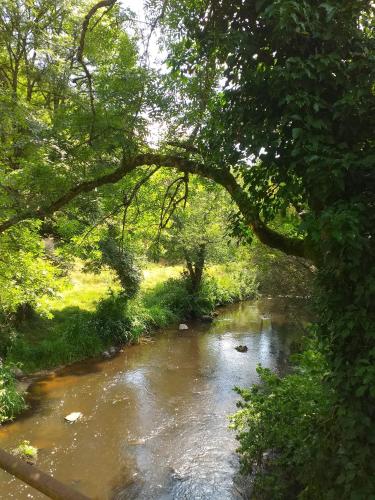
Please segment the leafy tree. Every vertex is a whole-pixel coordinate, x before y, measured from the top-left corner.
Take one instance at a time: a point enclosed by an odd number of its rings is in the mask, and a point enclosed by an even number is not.
[[[2,250],[0,260],[0,284],[2,292],[0,298],[0,322],[7,324],[26,308],[27,306],[38,309],[40,313],[47,313],[39,302],[40,295],[52,295],[62,287],[59,278],[59,270],[46,256],[45,247],[37,232],[37,224],[33,223],[26,228],[15,228],[3,236],[2,243]]]
[[[179,261],[184,260],[190,282],[192,293],[197,293],[201,285],[205,267],[209,263],[217,263],[229,260],[235,253],[235,243],[230,240],[228,233],[228,224],[231,208],[228,198],[223,190],[212,184],[199,182],[195,179],[189,183],[189,194],[185,206],[181,206],[172,214],[170,227],[166,228],[161,238],[161,243],[165,251],[165,257],[170,260]]]
[[[144,70],[137,65],[136,34],[129,36],[124,28],[131,25],[129,12],[120,9],[113,1],[107,0],[93,6],[87,2],[51,2],[43,0],[32,2],[22,1],[4,1],[0,7],[0,106],[2,117],[0,125],[0,191],[1,219],[23,212],[44,211],[43,207],[73,185],[87,178],[109,170],[118,163],[119,154],[128,154],[142,139],[144,133],[143,118],[139,115],[144,101],[138,98],[142,93],[145,101],[147,80]],[[2,277],[7,286],[0,299],[3,315],[14,316],[15,312],[37,307],[40,295],[52,292],[56,284],[52,264],[44,256],[42,236],[52,234],[65,237],[77,235],[89,224],[95,224],[103,212],[101,200],[94,194],[82,198],[66,215],[57,214],[55,221],[48,220],[41,224],[33,222],[14,227],[0,237],[3,272]]]
[[[48,215],[43,209],[72,186],[97,175],[110,172],[118,163],[119,157],[130,154],[143,140],[145,132],[142,110],[146,97],[147,74],[137,64],[136,40],[127,34],[125,27],[130,25],[128,13],[119,9],[113,0],[100,2],[100,8],[91,7],[84,1],[74,5],[68,2],[53,3],[42,1],[33,3],[20,1],[3,3],[0,10],[1,70],[1,102],[2,112],[0,161],[2,217],[11,216],[21,212],[39,212],[39,216]],[[59,206],[65,205],[69,200],[65,199]],[[54,203],[54,212],[60,208]]]
[[[182,80],[214,62],[223,69],[221,88],[209,101],[207,125],[194,142],[208,164],[227,164],[242,179],[243,190],[251,196],[245,216],[252,211],[252,227],[265,243],[273,244],[276,240],[258,230],[256,216],[266,223],[274,219],[278,212],[292,206],[301,216],[299,227],[304,239],[303,249],[299,254],[298,245],[283,245],[285,250],[312,258],[319,268],[319,336],[328,360],[335,397],[330,421],[321,432],[332,437],[324,441],[327,464],[323,473],[317,471],[307,482],[326,482],[326,497],[367,498],[374,494],[373,469],[375,404],[374,337],[374,199],[374,68],[373,3],[368,1],[265,0],[261,1],[188,2],[173,2],[166,11],[165,22],[176,28],[168,42],[171,54],[169,60],[174,72],[180,72]],[[183,19],[177,28],[174,23],[179,16]],[[349,472],[345,475],[339,473],[344,469]]]
[[[159,150],[147,146],[144,113],[155,106],[157,80],[137,62],[135,41],[126,34],[127,16],[114,1],[105,0],[92,6],[83,1],[76,10],[69,4],[58,4],[56,9],[48,3],[6,2],[1,8],[1,74],[3,121],[1,127],[0,236],[31,219],[46,219],[63,210],[88,215],[100,210],[112,184],[125,182],[139,167],[158,166],[198,174],[224,187],[238,207],[238,228],[252,231],[263,243],[289,254],[310,259],[319,267],[319,335],[328,363],[335,395],[331,418],[322,423],[327,464],[323,476],[309,478],[326,483],[327,497],[373,496],[375,395],[374,296],[374,122],[374,66],[373,5],[369,0],[312,0],[158,1],[149,1],[151,19],[164,23],[170,74],[163,78],[166,100],[160,100],[166,121],[171,125]],[[298,222],[294,234],[286,234],[271,224],[284,210],[294,210]],[[42,39],[29,30],[38,18],[44,19]],[[32,88],[30,101],[26,88]],[[348,470],[344,477],[338,472]]]

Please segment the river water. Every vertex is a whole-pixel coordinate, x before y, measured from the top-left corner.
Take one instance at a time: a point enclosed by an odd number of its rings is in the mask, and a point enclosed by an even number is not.
[[[234,386],[249,386],[258,381],[256,367],[258,363],[278,371],[285,371],[289,345],[299,331],[290,319],[299,312],[299,307],[284,299],[262,301],[245,302],[222,309],[212,325],[192,324],[187,332],[170,329],[155,336],[153,341],[129,347],[112,359],[91,361],[73,365],[34,384],[31,389],[30,409],[17,421],[0,429],[0,447],[11,451],[22,440],[28,440],[38,448],[38,467],[92,498],[103,499],[210,499],[220,500],[241,498],[241,493],[234,479],[239,469],[234,432],[228,429],[228,415],[235,412],[238,395],[232,391]],[[0,498],[21,500],[29,498],[42,499],[46,497],[0,470]],[[83,419],[72,424],[64,422],[64,416],[74,411],[83,412]],[[246,354],[234,349],[239,343],[248,347]]]

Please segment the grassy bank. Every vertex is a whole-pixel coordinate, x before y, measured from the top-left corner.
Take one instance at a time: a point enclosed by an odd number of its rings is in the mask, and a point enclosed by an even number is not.
[[[26,406],[24,398],[18,391],[12,367],[10,364],[6,365],[0,364],[0,424],[5,421],[12,419],[18,414],[25,409]]]
[[[187,280],[181,276],[181,268],[177,266],[170,267],[150,266],[144,271],[144,279],[140,293],[135,299],[127,300],[117,293],[119,288],[113,275],[108,270],[99,274],[85,273],[78,264],[69,276],[70,286],[56,298],[44,298],[52,314],[48,318],[37,314],[26,322],[22,323],[12,335],[7,348],[7,361],[17,363],[25,373],[54,367],[97,355],[111,346],[137,342],[140,336],[190,317],[208,314],[218,305],[233,302],[254,295],[256,288],[253,275],[249,273],[239,264],[232,264],[225,266],[217,266],[210,268],[198,294],[194,296],[190,294]]]

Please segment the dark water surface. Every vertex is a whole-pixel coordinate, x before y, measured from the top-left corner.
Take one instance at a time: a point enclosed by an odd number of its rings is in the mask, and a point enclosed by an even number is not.
[[[228,429],[228,415],[234,413],[238,396],[231,390],[235,386],[248,386],[258,381],[256,369],[258,363],[276,370],[285,369],[289,346],[298,331],[290,322],[290,314],[300,313],[288,300],[264,300],[255,302],[246,302],[222,309],[219,316],[212,325],[193,325],[186,331],[169,330],[157,336],[152,342],[127,348],[111,360],[92,361],[71,366],[34,384],[32,388],[32,407],[21,419],[0,429],[0,446],[11,451],[22,439],[39,448],[38,467],[93,498],[104,499],[240,499],[240,493],[233,480],[238,468],[234,432]],[[46,497],[0,470],[0,498],[21,500],[29,498],[42,499]],[[83,412],[83,419],[72,424],[64,422],[64,416],[73,411]],[[240,344],[248,345],[248,353],[237,352],[234,347]],[[271,320],[260,318],[263,313],[270,313]]]

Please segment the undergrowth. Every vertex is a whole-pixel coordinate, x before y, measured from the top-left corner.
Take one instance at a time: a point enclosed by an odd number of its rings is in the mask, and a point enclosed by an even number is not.
[[[38,370],[51,368],[97,355],[112,345],[123,345],[137,342],[140,336],[174,323],[194,317],[210,314],[216,306],[252,297],[256,294],[256,284],[252,273],[246,272],[236,264],[233,268],[214,268],[204,280],[198,293],[194,295],[190,293],[188,280],[182,275],[155,284],[152,288],[145,286],[135,298],[129,299],[123,296],[116,288],[100,298],[95,310],[69,306],[53,312],[54,318],[44,318],[37,316],[21,327],[9,337],[3,351],[9,361],[16,361],[21,364],[23,370],[28,373]],[[86,289],[81,291],[86,298]]]
[[[0,362],[0,424],[5,421],[13,419],[20,412],[25,409],[26,405],[23,397],[16,388],[16,383],[11,365],[5,365]]]

